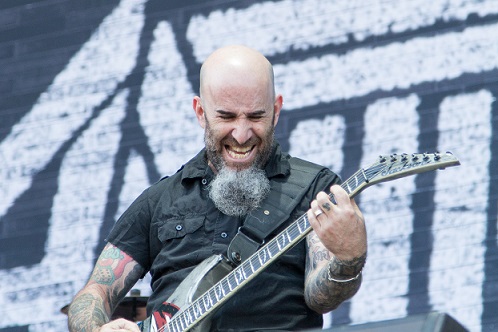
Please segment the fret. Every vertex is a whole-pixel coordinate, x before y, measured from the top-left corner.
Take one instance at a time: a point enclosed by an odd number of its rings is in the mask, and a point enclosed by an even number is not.
[[[226,296],[226,288],[224,287],[223,282],[219,282],[218,285],[220,286],[218,287],[220,292],[220,298],[224,298],[222,297]],[[221,280],[223,281],[223,279]]]
[[[222,290],[219,284],[216,284],[214,290],[215,288],[215,296],[217,301],[218,301],[222,298],[223,294],[222,295]]]
[[[249,261],[245,261],[241,266],[244,271],[244,275],[246,279],[253,274],[254,270],[253,271],[251,263]]]
[[[353,192],[352,191],[350,186],[348,182],[346,182],[346,187],[348,188],[342,188],[344,189],[349,193]]]
[[[198,319],[202,314],[202,313],[199,309],[199,303],[198,301],[194,301],[192,307],[191,314],[193,318],[192,322]],[[196,306],[197,303],[197,308]]]
[[[278,245],[279,251],[281,251],[287,244],[287,242],[285,236],[277,236],[276,240]]]
[[[206,293],[206,294],[202,296],[202,298],[204,306],[206,309],[211,307],[209,300],[209,296],[206,296],[210,294],[208,293]],[[206,305],[206,297],[208,297],[208,302]]]
[[[237,288],[239,284],[237,278],[236,273],[235,275],[235,271],[232,271],[230,278],[230,281],[233,287],[233,288]]]
[[[296,224],[298,228],[299,234],[301,234],[305,231],[300,227],[302,227],[298,220]],[[305,214],[304,218],[307,222],[307,217]]]
[[[272,252],[270,249],[271,249],[270,246],[268,246],[268,250],[267,250],[269,258],[269,260],[273,257]]]
[[[235,272],[235,276],[237,283],[237,285],[241,285],[239,284],[246,279],[245,278],[243,271],[242,272],[240,268],[238,268],[233,272]]]
[[[266,259],[267,251],[266,253],[267,248],[266,247],[262,248],[262,250],[258,252],[258,257],[260,261],[261,266],[263,266],[266,262],[267,257]],[[264,255],[263,256],[263,257],[260,256]]]
[[[237,285],[232,285],[232,281],[233,279],[232,275],[229,275],[225,278],[227,283],[230,290],[231,291],[236,288]]]
[[[213,307],[216,303],[216,294],[215,289],[214,287],[210,289],[209,293],[210,307]]]
[[[168,325],[173,325],[173,326],[175,330],[176,331],[180,331],[182,330],[181,326],[177,325],[181,323],[181,318],[180,320],[181,315],[180,317],[179,315],[179,319],[172,319]]]
[[[303,225],[304,228],[307,229],[311,226],[310,225],[309,221],[307,217],[307,215],[304,215],[305,218],[299,219],[299,221],[301,221]],[[300,235],[302,233],[301,231]]]
[[[278,240],[278,236],[276,239],[276,243],[279,251],[283,249],[282,248],[279,241]]]
[[[256,270],[254,266],[253,265],[253,261],[252,259],[248,259],[247,261],[251,269],[251,271],[253,274]]]
[[[364,180],[364,181],[368,183],[368,179],[363,168],[360,169],[360,170],[363,176]]]
[[[200,317],[203,313],[202,308],[201,310],[200,303],[198,301],[194,301],[192,306],[193,310],[193,313],[195,317]]]
[[[284,233],[286,235],[289,242],[289,243],[292,242],[292,238],[290,236],[288,229],[286,229]]]
[[[185,311],[188,325],[189,325],[194,321],[191,311],[191,307],[190,307]]]
[[[184,320],[180,319],[180,326],[181,330],[185,330],[186,329],[188,325]],[[182,315],[183,318],[186,315]]]
[[[230,284],[227,278],[223,278],[221,281],[221,284],[224,290],[230,292],[232,289]],[[224,291],[224,296],[226,296],[226,294]]]
[[[200,315],[202,315],[209,310],[205,306],[205,302],[203,301],[198,301],[197,300],[200,311]]]
[[[353,192],[358,186],[358,172],[357,172],[345,183],[347,183],[350,189],[350,192]],[[350,183],[353,181],[354,181],[354,183]],[[351,187],[352,185],[352,189]],[[343,188],[344,190],[344,187]]]

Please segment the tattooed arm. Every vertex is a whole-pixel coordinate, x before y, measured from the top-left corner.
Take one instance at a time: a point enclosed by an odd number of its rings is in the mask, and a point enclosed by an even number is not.
[[[69,308],[68,317],[69,331],[76,332],[111,331],[117,329],[121,329],[121,331],[139,331],[136,324],[122,319],[109,323],[111,315],[119,302],[123,299],[126,294],[142,275],[145,270],[127,254],[111,244],[107,244],[99,258],[87,284],[74,298]]]
[[[357,205],[339,185],[331,186],[331,193],[335,196],[335,201],[331,201],[328,195],[323,192],[319,193],[313,202],[307,216],[314,231],[307,236],[308,257],[306,262],[305,283],[305,299],[308,306],[319,313],[326,313],[336,308],[344,301],[352,297],[358,290],[361,284],[361,272],[366,260],[367,245],[366,232],[363,216]]]
[[[307,237],[308,255],[306,265],[305,299],[308,306],[319,313],[325,313],[335,309],[344,301],[352,297],[358,290],[361,284],[361,275],[360,273],[366,258],[366,254],[349,261],[341,261],[324,248],[316,234],[313,232]]]

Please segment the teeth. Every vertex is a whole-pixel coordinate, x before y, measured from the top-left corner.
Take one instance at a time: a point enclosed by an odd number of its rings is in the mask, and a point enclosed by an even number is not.
[[[247,157],[252,149],[252,147],[250,148],[231,147],[230,147],[229,150],[227,147],[227,151],[229,155],[233,158],[240,159]]]
[[[240,147],[231,147],[231,151],[232,150],[238,153],[246,153],[248,152],[253,148],[251,147],[244,148]]]

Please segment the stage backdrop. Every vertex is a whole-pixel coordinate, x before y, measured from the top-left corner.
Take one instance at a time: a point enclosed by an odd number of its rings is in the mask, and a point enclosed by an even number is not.
[[[65,331],[67,318],[58,311],[83,286],[115,220],[141,191],[164,175],[172,174],[203,146],[203,137],[190,104],[198,90],[200,65],[210,52],[226,44],[245,44],[261,51],[274,63],[277,90],[284,95],[285,103],[276,134],[283,147],[293,155],[326,165],[345,178],[376,161],[379,154],[451,151],[461,160],[462,166],[414,176],[369,188],[357,198],[367,220],[369,255],[360,292],[326,318],[326,326],[348,323],[354,324],[392,319],[435,310],[448,313],[473,332],[498,330],[498,264],[497,231],[498,149],[498,0],[382,0],[362,1],[284,0],[280,1],[94,0],[1,0],[0,5],[0,329],[11,331]],[[148,294],[147,279],[136,286]]]

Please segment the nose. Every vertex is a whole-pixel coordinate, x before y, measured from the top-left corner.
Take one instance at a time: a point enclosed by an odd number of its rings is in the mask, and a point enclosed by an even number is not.
[[[232,137],[241,145],[242,145],[251,139],[254,134],[252,125],[251,121],[250,121],[246,119],[238,119],[238,120],[235,124],[235,126],[232,131]]]

